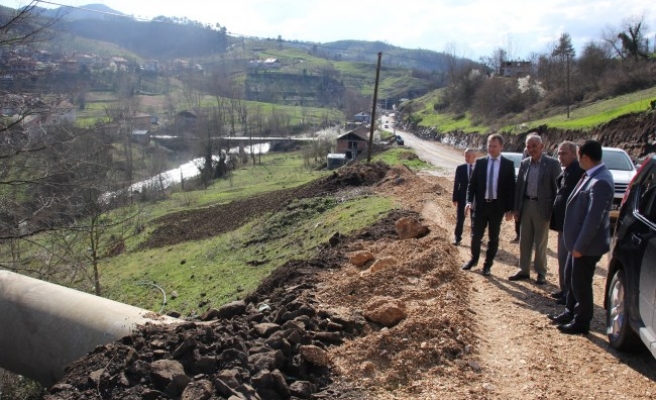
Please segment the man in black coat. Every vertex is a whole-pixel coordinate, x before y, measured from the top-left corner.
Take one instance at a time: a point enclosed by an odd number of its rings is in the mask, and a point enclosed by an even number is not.
[[[465,208],[467,201],[467,188],[475,159],[475,150],[468,148],[464,151],[465,163],[458,166],[455,172],[454,185],[452,197],[452,201],[457,210],[457,217],[455,230],[454,234],[455,236],[453,244],[457,246],[460,244],[462,237],[464,222],[466,217]]]
[[[482,238],[487,227],[489,239],[485,260],[483,266],[483,275],[489,276],[491,267],[498,249],[500,228],[504,215],[509,222],[513,218],[515,183],[515,171],[513,162],[501,156],[504,142],[503,137],[497,134],[493,134],[488,137],[487,144],[488,156],[477,159],[468,185],[466,212],[473,208],[473,231],[471,246],[471,259],[463,265],[462,270],[469,270],[477,264],[480,256],[480,249]]]
[[[565,141],[560,144],[558,148],[558,158],[563,169],[562,173],[556,178],[557,188],[557,193],[554,201],[553,210],[550,223],[550,229],[558,232],[558,242],[557,253],[558,257],[559,289],[551,294],[556,300],[558,304],[565,304],[565,300],[567,293],[565,278],[565,266],[568,253],[563,241],[563,229],[567,200],[581,178],[584,172],[577,159],[577,147],[573,142]]]

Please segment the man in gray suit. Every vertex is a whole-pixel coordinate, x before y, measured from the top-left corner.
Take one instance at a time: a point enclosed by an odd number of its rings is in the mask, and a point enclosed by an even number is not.
[[[568,199],[566,207],[563,234],[564,243],[569,253],[565,270],[567,289],[566,309],[562,314],[549,317],[557,324],[560,331],[566,334],[588,334],[593,314],[593,292],[592,285],[595,267],[603,254],[610,250],[610,229],[609,214],[614,194],[614,182],[611,174],[602,161],[602,146],[598,141],[588,140],[578,150],[580,166],[586,171]]]
[[[546,283],[547,264],[547,249],[549,229],[549,224],[557,191],[556,178],[562,173],[558,160],[543,154],[544,145],[540,136],[533,132],[526,137],[526,150],[530,156],[521,161],[515,192],[515,208],[514,212],[515,218],[520,220],[520,255],[519,270],[508,279],[512,281],[528,279],[532,254],[535,247],[534,268],[537,274],[536,284],[542,285]]]

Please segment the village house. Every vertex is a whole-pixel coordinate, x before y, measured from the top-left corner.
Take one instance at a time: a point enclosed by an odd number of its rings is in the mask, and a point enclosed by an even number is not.
[[[368,147],[369,129],[362,125],[342,135],[337,138],[336,153],[341,153],[345,154],[347,159],[354,159],[365,151]]]
[[[524,77],[531,74],[531,70],[532,66],[531,62],[523,61],[505,61],[501,63],[499,74],[504,77],[514,77],[512,78]]]
[[[359,112],[361,113],[355,114],[353,118],[355,122],[364,123],[369,123],[371,122],[371,118],[370,114],[363,112]]]
[[[132,116],[128,118],[131,127],[136,130],[148,130],[152,123],[152,118],[150,114],[138,112],[132,115]]]
[[[150,141],[150,134],[148,130],[133,130],[131,134],[131,140],[136,143],[143,145],[148,145]]]

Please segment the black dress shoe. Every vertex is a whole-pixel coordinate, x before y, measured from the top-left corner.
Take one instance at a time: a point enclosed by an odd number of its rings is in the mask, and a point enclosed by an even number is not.
[[[565,296],[565,292],[561,290],[557,291],[555,291],[550,293],[550,296],[555,299],[558,299]]]
[[[455,246],[459,246],[461,242],[460,240],[455,240],[451,243]]]
[[[517,273],[508,277],[508,280],[512,281],[527,280],[531,277],[527,274],[521,272],[517,272]]]
[[[490,267],[484,267],[482,273],[485,276],[491,276],[491,272]]]
[[[585,335],[589,333],[589,326],[584,325],[574,322],[563,325],[558,325],[557,328],[561,333],[574,335],[577,334],[583,334]]]
[[[460,268],[463,270],[469,270],[477,264],[470,260],[470,261],[467,262],[463,264],[464,265]]]
[[[536,280],[536,284],[539,285],[543,285],[547,283],[546,278],[546,277],[542,275],[538,275],[537,279]]]
[[[564,296],[561,297],[556,299],[555,304],[560,305],[566,305],[566,297]]]
[[[568,311],[565,311],[560,314],[552,314],[548,315],[548,317],[553,323],[560,324],[566,324],[570,323],[573,319],[574,317],[572,313]]]

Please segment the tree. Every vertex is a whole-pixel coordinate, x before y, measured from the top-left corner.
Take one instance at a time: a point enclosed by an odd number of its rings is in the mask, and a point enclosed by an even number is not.
[[[618,57],[623,60],[628,59],[639,60],[648,58],[648,43],[645,37],[645,32],[649,30],[645,20],[645,15],[640,16],[632,16],[624,20],[620,28],[615,28],[611,26],[606,27],[602,34],[603,40],[616,55]]]
[[[590,42],[585,45],[577,62],[577,66],[579,73],[579,78],[585,87],[586,86],[589,90],[596,90],[599,88],[600,82],[604,74],[610,67],[610,56],[603,46],[594,42]]]
[[[553,50],[551,54],[552,58],[554,58],[559,66],[559,70],[563,72],[565,84],[565,100],[567,112],[567,119],[570,115],[570,76],[571,70],[570,65],[575,56],[575,51],[572,45],[571,38],[568,33],[562,33],[560,37],[557,45]]]

